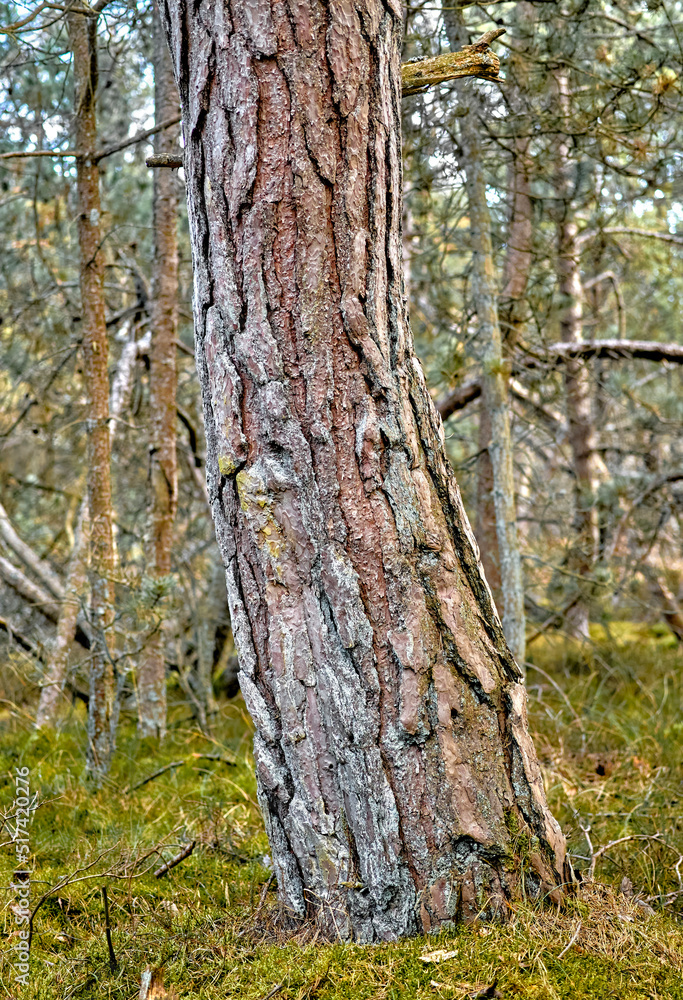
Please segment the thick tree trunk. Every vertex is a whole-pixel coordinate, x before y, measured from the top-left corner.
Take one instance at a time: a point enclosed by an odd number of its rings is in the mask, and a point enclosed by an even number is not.
[[[486,184],[477,117],[479,99],[467,84],[461,84],[461,101],[467,102],[470,112],[460,118],[461,161],[465,174],[472,252],[472,294],[478,320],[478,334],[475,344],[482,366],[482,393],[479,437],[478,528],[481,532],[479,543],[482,550],[486,547],[484,567],[499,576],[502,601],[502,622],[507,641],[516,657],[523,662],[525,653],[525,621],[523,577],[517,530],[510,410],[497,307],[498,292],[493,257],[490,214],[486,198]],[[466,44],[468,39],[461,12],[451,7],[444,9],[444,21],[451,49],[456,49]],[[491,544],[494,526],[498,552]],[[493,525],[490,517],[492,510],[495,516]]]
[[[115,555],[112,524],[112,503],[110,461],[108,346],[103,288],[103,258],[101,248],[101,217],[98,167],[89,154],[96,150],[97,36],[97,18],[71,11],[66,15],[70,44],[73,55],[75,125],[75,148],[84,153],[77,158],[77,200],[82,328],[85,379],[88,396],[88,500],[91,522],[91,614],[94,644],[91,654],[87,765],[89,773],[98,783],[108,771],[113,750],[115,721],[113,668],[107,645],[110,641],[114,610],[114,583]]]
[[[574,537],[568,559],[568,569],[581,594],[566,616],[567,631],[578,639],[589,638],[589,599],[592,588],[590,580],[598,550],[598,521],[595,497],[598,485],[598,457],[596,451],[589,372],[587,366],[577,359],[567,357],[564,369],[566,407],[575,484]],[[563,342],[573,343],[583,341],[583,293],[580,270],[580,248],[577,240],[578,226],[572,211],[573,167],[570,155],[570,139],[562,136],[558,144],[557,187],[560,215],[558,226],[558,270],[560,305],[560,335]],[[555,74],[561,115],[567,123],[571,112],[568,70],[561,68]]]
[[[152,438],[150,444],[150,575],[157,578],[170,576],[174,522],[177,508],[176,402],[176,365],[178,266],[177,216],[178,184],[175,172],[161,169],[154,172],[154,258],[150,398]],[[163,737],[166,730],[166,692],[164,642],[164,623],[151,638],[139,668],[137,688],[138,728],[141,735]],[[155,117],[157,122],[169,119],[178,110],[178,96],[171,63],[156,4],[153,15],[154,33]],[[168,129],[155,136],[155,154],[169,154],[177,150],[177,129]]]
[[[481,573],[474,541],[443,446],[442,429],[413,350],[401,286],[400,4],[363,3],[206,0],[189,9],[179,0],[165,0],[167,26],[181,98],[195,277],[196,352],[205,406],[209,495],[225,565],[232,623],[240,662],[240,685],[255,724],[254,750],[259,793],[283,905],[299,918],[311,914],[330,935],[367,941],[432,930],[459,918],[505,917],[505,901],[528,892],[558,896],[566,875],[564,838],[548,807],[526,720],[525,691]]]

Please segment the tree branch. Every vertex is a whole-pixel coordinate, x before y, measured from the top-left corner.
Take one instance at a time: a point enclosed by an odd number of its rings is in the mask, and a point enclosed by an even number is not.
[[[525,358],[514,364],[513,371],[536,368],[548,364],[559,364],[570,359],[644,360],[677,364],[683,364],[683,344],[615,339],[607,339],[598,341],[582,341],[570,343],[557,343],[547,346],[546,357],[540,356]],[[435,403],[436,407],[444,421],[454,413],[464,408],[482,394],[480,380],[475,378],[456,386]],[[525,402],[529,402],[518,389],[512,393]]]
[[[104,148],[91,154],[85,151],[74,150],[56,151],[51,150],[13,151],[0,154],[0,160],[19,158],[49,157],[58,158],[77,158],[84,157],[88,158],[94,163],[99,163],[102,159],[147,139],[159,132],[170,128],[181,120],[180,115],[176,115],[151,128],[137,133],[133,136]]]
[[[683,364],[683,345],[672,343],[607,339],[607,340],[552,344],[546,349],[549,356],[559,361],[568,359],[589,358],[603,358],[615,360],[647,360],[657,362],[668,362],[676,364]]]
[[[481,393],[481,383],[479,379],[472,379],[452,389],[448,393],[435,403],[437,409],[444,421],[457,411],[461,410],[471,402],[480,397]]]
[[[631,235],[649,239],[656,239],[676,245],[683,245],[683,235],[674,234],[626,226],[610,226],[597,230],[592,230],[581,233],[577,238],[577,243],[580,245],[597,237],[604,234],[611,235]]]
[[[0,502],[0,536],[7,545],[19,558],[43,583],[54,597],[61,601],[64,597],[64,587],[59,577],[49,564],[34,552],[29,545],[22,540],[15,530],[3,505]]]
[[[444,54],[433,58],[404,63],[401,68],[403,97],[423,91],[442,82],[464,77],[477,77],[490,80],[497,80],[500,67],[499,59],[489,47],[490,43],[505,33],[505,28],[498,28],[484,34],[476,41],[457,52]]]
[[[476,77],[489,80],[497,80],[501,63],[490,47],[490,43],[505,33],[505,28],[498,28],[487,32],[472,44],[464,47],[459,52],[443,54],[429,59],[422,59],[401,64],[402,97],[422,92],[433,86],[455,79],[466,77]],[[183,156],[169,154],[153,154],[145,160],[148,168],[179,168],[183,166]],[[108,151],[100,155],[110,155]]]

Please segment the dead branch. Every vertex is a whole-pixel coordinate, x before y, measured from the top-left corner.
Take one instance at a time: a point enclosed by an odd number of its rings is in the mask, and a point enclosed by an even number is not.
[[[194,841],[168,862],[161,866],[154,874],[157,879],[161,877],[184,860],[191,855],[196,845],[196,841]]]
[[[145,161],[148,168],[180,168],[184,166],[184,161],[183,156],[164,153],[150,155]]]
[[[184,759],[169,764],[148,776],[141,781],[127,789],[124,794],[129,794],[138,789],[144,786],[170,770],[174,769],[181,766],[185,763]]]
[[[28,544],[23,541],[15,530],[3,505],[0,502],[0,536],[11,550],[19,557],[26,567],[36,575],[55,598],[60,601],[64,599],[64,587],[58,576],[49,564],[35,553]]]
[[[497,79],[500,67],[499,59],[489,47],[491,42],[505,33],[505,28],[498,28],[484,34],[476,41],[457,52],[444,54],[431,58],[402,64],[401,71],[403,97],[423,91],[442,82],[465,77],[475,77],[491,80]]]
[[[0,160],[43,157],[62,158],[87,158],[93,163],[99,163],[102,159],[147,139],[159,132],[171,127],[180,121],[180,115],[176,115],[151,128],[138,132],[134,136],[110,145],[92,153],[86,151],[69,149],[61,151],[55,150],[13,151],[0,154]]]
[[[457,411],[462,409],[481,395],[481,383],[479,379],[472,379],[460,385],[449,391],[446,395],[436,402],[436,407],[444,421]]]
[[[600,358],[616,360],[647,360],[657,362],[668,362],[676,364],[683,364],[683,344],[615,339],[606,340],[551,344],[547,349],[548,356],[559,360],[585,358]]]
[[[577,242],[582,244],[604,234],[609,235],[631,235],[648,239],[655,239],[677,245],[683,245],[683,235],[672,234],[667,232],[662,232],[634,227],[622,226],[611,226],[596,230],[586,231],[578,235]]]

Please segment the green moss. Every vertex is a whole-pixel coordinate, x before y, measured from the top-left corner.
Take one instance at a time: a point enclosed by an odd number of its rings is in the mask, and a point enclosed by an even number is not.
[[[272,929],[277,896],[271,883],[257,920],[255,913],[271,873],[263,864],[268,847],[256,801],[249,723],[240,698],[223,707],[210,741],[188,726],[179,707],[163,748],[137,738],[133,720],[124,717],[110,783],[101,792],[89,793],[84,782],[85,721],[78,708],[63,732],[33,734],[29,719],[0,717],[0,794],[5,807],[12,801],[12,768],[26,764],[41,801],[30,832],[35,865],[33,898],[99,857],[84,881],[66,884],[50,896],[36,916],[30,987],[22,991],[22,1000],[70,997],[116,1000],[137,996],[141,972],[147,965],[164,966],[165,980],[183,1000],[261,1000],[279,984],[281,1000],[420,1000],[433,997],[462,998],[477,985],[495,986],[504,998],[654,999],[683,1000],[683,932],[675,917],[683,899],[649,919],[622,897],[596,888],[568,900],[561,914],[532,902],[516,908],[507,926],[457,928],[438,937],[365,947],[307,942],[312,931],[285,940]],[[624,623],[608,640],[598,634],[589,656],[550,636],[533,644],[529,653],[562,690],[564,697],[540,674],[529,669],[530,717],[552,806],[567,832],[576,867],[586,867],[585,825],[596,847],[624,836],[661,833],[668,847],[653,840],[630,841],[610,849],[598,862],[597,877],[617,886],[626,874],[648,897],[676,890],[675,862],[682,847],[683,741],[680,653],[657,635]],[[505,818],[522,870],[536,846],[513,812]],[[120,965],[113,974],[108,967],[101,885],[108,886],[114,946]],[[191,839],[198,841],[194,853],[162,879],[153,878],[153,869]],[[172,761],[186,762],[127,795],[125,789]],[[425,965],[419,956],[440,947],[457,954],[442,965]],[[11,992],[10,950],[0,953],[0,982]],[[2,885],[9,884],[14,857],[7,849],[0,856]],[[236,759],[235,768],[192,755],[219,752]],[[5,905],[3,931],[7,937],[15,929]],[[580,923],[580,937],[560,958]]]

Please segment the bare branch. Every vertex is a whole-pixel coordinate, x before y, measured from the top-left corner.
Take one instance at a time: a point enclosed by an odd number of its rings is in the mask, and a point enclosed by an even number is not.
[[[180,115],[176,115],[153,127],[139,132],[133,136],[106,147],[92,154],[85,151],[73,150],[55,151],[51,150],[13,151],[0,154],[0,160],[41,157],[64,158],[88,158],[94,163],[98,163],[104,158],[138,143],[148,139],[157,133],[173,126],[181,120]],[[178,165],[182,166],[182,162]]]
[[[404,63],[401,68],[402,84],[402,97],[421,92],[440,83],[463,77],[478,77],[483,79],[494,80],[498,78],[500,63],[498,58],[489,47],[491,42],[505,33],[505,29],[497,28],[484,34],[476,41],[457,52],[444,54],[433,58]]]
[[[449,391],[446,395],[436,402],[436,407],[444,421],[455,412],[462,409],[481,395],[481,383],[479,379],[473,379],[460,385]]]
[[[12,525],[4,506],[0,502],[0,536],[6,544],[21,560],[43,583],[54,597],[61,601],[64,597],[64,587],[58,576],[49,564],[38,556],[29,545],[22,540]]]
[[[192,841],[192,843],[190,844],[171,860],[160,867],[154,874],[157,879],[160,878],[170,870],[191,855],[196,845],[196,841]]]
[[[610,226],[595,230],[591,230],[581,233],[577,238],[577,243],[582,244],[596,238],[601,235],[631,235],[649,239],[655,239],[677,245],[683,245],[683,235],[673,234],[667,232],[663,232],[625,226]]]
[[[683,344],[614,339],[607,340],[564,343],[556,343],[549,346],[547,352],[551,359],[563,360],[581,358],[603,358],[615,360],[645,360],[678,364],[683,364]]]

